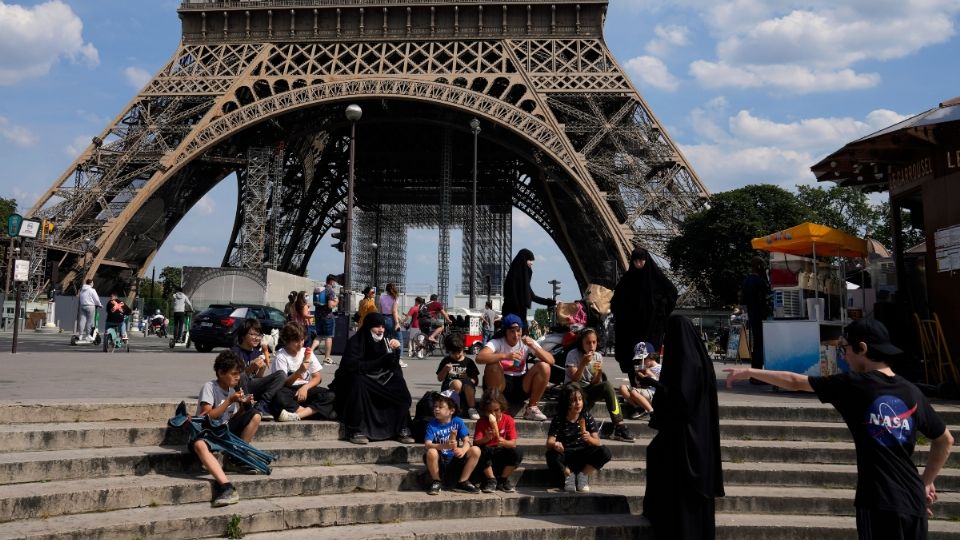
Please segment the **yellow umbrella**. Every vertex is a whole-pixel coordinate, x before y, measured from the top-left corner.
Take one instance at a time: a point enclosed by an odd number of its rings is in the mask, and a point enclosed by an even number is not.
[[[807,222],[766,236],[752,239],[751,244],[754,249],[766,251],[816,257],[818,252],[823,256],[865,257],[868,253],[867,244],[864,240],[835,229],[822,225]]]

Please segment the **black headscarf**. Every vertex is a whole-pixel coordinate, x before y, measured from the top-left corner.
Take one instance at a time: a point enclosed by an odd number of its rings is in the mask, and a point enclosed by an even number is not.
[[[624,329],[629,333],[622,335],[631,339],[630,346],[640,341],[652,341],[656,346],[662,334],[664,321],[674,309],[678,296],[677,289],[654,260],[646,249],[637,247],[632,252],[627,273],[622,277],[616,286],[611,302],[611,306],[617,325],[618,337]],[[632,262],[642,260],[646,262],[643,268],[636,268]]]
[[[514,305],[520,308],[529,308],[532,303],[532,298],[533,294],[530,285],[532,277],[532,270],[527,263],[535,259],[533,252],[524,248],[519,251],[511,263],[510,267],[506,275],[503,288],[504,304]]]
[[[362,373],[376,372],[382,369],[392,369],[396,363],[395,352],[389,349],[386,337],[378,342],[373,339],[370,332],[373,328],[385,325],[385,320],[382,314],[374,312],[367,314],[364,318],[362,327],[349,339],[338,370],[345,368],[349,371],[358,371]]]
[[[720,448],[718,401],[714,368],[699,334],[690,319],[675,314],[668,319],[664,348],[664,359],[658,387],[653,399],[654,414],[649,425],[658,431],[655,439],[661,438],[654,456],[648,450],[648,468],[674,465],[676,470],[666,472],[673,475],[676,482],[704,497],[724,496]],[[660,459],[667,462],[656,463]],[[655,455],[665,453],[669,456]]]

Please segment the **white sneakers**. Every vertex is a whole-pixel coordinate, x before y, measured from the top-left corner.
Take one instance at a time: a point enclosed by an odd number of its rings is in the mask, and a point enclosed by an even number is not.
[[[527,420],[545,421],[547,418],[540,410],[538,406],[528,406],[523,414],[523,418]]]
[[[282,410],[277,418],[277,421],[282,422],[290,422],[299,421],[302,419],[295,413],[293,413],[286,410]]]

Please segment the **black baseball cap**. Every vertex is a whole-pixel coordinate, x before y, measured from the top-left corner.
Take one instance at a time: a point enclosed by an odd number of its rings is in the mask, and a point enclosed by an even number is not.
[[[844,337],[849,344],[854,344],[862,342],[867,344],[868,348],[879,352],[886,355],[898,355],[904,352],[890,342],[889,334],[886,327],[880,322],[874,319],[868,319],[864,318],[855,321],[844,328]]]

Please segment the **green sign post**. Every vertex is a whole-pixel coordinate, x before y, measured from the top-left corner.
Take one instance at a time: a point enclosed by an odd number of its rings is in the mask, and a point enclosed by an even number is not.
[[[22,216],[18,214],[11,214],[8,219],[8,236],[15,237],[19,235],[23,220]]]

